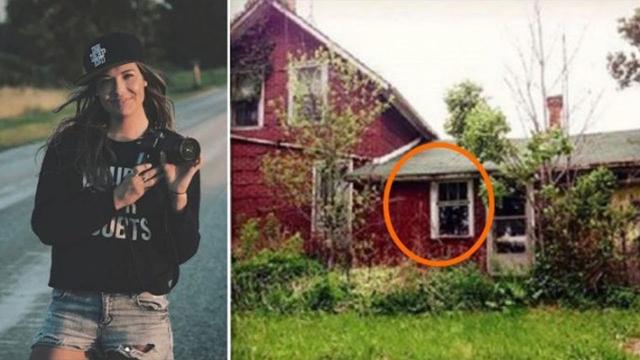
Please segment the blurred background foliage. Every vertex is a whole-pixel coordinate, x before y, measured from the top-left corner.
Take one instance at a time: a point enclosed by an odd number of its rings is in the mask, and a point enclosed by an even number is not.
[[[57,87],[70,84],[83,73],[81,61],[82,53],[88,42],[105,33],[116,31],[135,33],[145,44],[147,62],[167,72],[191,68],[196,60],[204,68],[217,68],[226,66],[227,29],[225,1],[212,0],[6,0],[6,19],[0,25],[0,85],[17,86]]]

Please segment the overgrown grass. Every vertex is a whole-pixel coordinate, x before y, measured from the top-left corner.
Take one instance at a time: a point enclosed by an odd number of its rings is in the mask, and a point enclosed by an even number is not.
[[[583,312],[563,309],[542,308],[504,312],[456,312],[437,315],[361,316],[353,313],[335,314],[310,313],[303,316],[293,316],[247,312],[236,313],[232,319],[232,358],[237,359],[634,359],[623,350],[623,344],[630,339],[640,336],[640,314],[634,311],[614,310],[587,311]]]
[[[72,106],[57,114],[50,112],[65,100],[67,91],[60,89],[12,88],[5,87],[0,89],[0,151],[13,147],[45,139],[49,136],[51,132],[63,118],[70,116],[73,112]],[[202,87],[195,90],[192,85],[192,74],[190,70],[173,70],[165,72],[169,86],[169,96],[174,100],[184,98],[214,86],[223,86],[226,82],[226,69],[221,68],[217,69],[202,70]]]

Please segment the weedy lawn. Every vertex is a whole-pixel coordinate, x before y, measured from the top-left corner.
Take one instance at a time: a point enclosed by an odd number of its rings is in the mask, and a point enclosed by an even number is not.
[[[640,335],[640,313],[632,310],[597,310],[581,311],[552,308],[540,308],[498,312],[459,312],[421,315],[375,316],[363,316],[352,313],[337,314],[279,315],[250,312],[235,313],[232,320],[232,358],[237,359],[638,359],[629,353],[629,349]]]

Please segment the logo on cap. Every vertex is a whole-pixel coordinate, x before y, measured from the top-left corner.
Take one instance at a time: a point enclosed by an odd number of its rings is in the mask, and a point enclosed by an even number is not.
[[[106,54],[106,49],[102,48],[100,44],[95,45],[91,47],[90,61],[93,63],[94,67],[98,67],[100,65],[105,63],[106,61],[105,52]]]

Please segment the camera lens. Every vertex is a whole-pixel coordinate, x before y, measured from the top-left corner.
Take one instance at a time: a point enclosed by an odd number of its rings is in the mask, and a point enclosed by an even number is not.
[[[194,161],[199,157],[200,153],[200,146],[196,139],[190,138],[184,138],[181,142],[179,148],[179,152],[181,159],[185,162]]]

